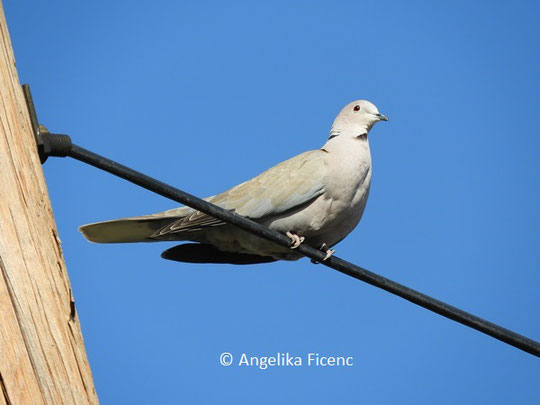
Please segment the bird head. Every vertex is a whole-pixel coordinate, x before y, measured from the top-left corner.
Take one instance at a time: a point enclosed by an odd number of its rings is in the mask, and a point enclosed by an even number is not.
[[[367,100],[357,100],[350,103],[342,109],[334,121],[330,134],[330,139],[337,136],[344,135],[348,137],[356,137],[364,135],[368,133],[375,123],[382,121],[388,121],[387,117],[379,112],[376,106]]]

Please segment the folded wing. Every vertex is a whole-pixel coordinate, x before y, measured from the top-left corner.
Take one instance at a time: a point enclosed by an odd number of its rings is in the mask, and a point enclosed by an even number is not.
[[[325,151],[313,150],[299,155],[277,165],[250,180],[240,184],[221,194],[207,198],[205,200],[245,217],[256,220],[280,214],[312,201],[323,194],[326,181]],[[115,243],[165,240],[187,240],[190,233],[199,232],[212,227],[224,225],[223,221],[188,207],[183,207],[145,216],[125,218],[85,225],[78,228],[89,241],[100,243]]]

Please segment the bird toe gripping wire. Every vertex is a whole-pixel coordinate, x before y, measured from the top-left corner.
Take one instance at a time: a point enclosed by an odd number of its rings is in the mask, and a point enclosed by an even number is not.
[[[148,190],[234,225],[257,236],[287,248],[291,244],[291,239],[285,235],[264,226],[164,183],[104,157],[73,144],[69,136],[60,134],[52,134],[39,125],[35,111],[29,86],[24,84],[23,88],[31,119],[39,155],[43,164],[49,156],[70,157],[88,164],[122,178]],[[347,275],[382,289],[447,318],[455,321],[536,356],[540,358],[540,343],[422,293],[407,287],[335,256],[331,256],[326,260],[326,253],[305,244],[301,244],[294,250],[313,260]],[[163,254],[175,255],[170,249]]]

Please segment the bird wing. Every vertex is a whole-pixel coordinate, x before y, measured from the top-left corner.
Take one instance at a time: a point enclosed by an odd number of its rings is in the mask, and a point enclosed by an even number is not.
[[[307,203],[324,193],[327,172],[326,168],[325,151],[319,150],[313,150],[296,156],[275,166],[252,179],[240,184],[221,194],[207,198],[206,200],[221,207],[251,219],[258,219],[283,213]],[[198,231],[205,228],[226,224],[220,220],[199,211],[192,210],[185,212],[184,216],[168,224],[154,233],[151,237],[161,237],[168,234],[183,232]],[[174,210],[167,211],[168,215],[177,214],[182,214],[186,207]]]
[[[265,263],[274,262],[278,260],[269,256],[263,256],[254,254],[240,253],[222,251],[212,245],[204,243],[185,243],[166,250],[162,252],[161,257],[168,260],[191,263],[223,263],[239,265],[243,265]]]

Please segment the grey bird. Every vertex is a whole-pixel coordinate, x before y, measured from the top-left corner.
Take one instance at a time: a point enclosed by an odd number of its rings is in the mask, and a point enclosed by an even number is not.
[[[175,241],[195,241],[163,251],[162,258],[184,262],[203,263],[253,264],[283,260],[297,260],[303,256],[294,250],[302,242],[326,252],[326,259],[335,252],[331,248],[348,235],[356,226],[362,217],[369,193],[372,171],[368,134],[375,123],[389,120],[369,101],[357,100],[344,107],[334,121],[327,141],[322,148],[302,153],[271,168],[259,175],[220,194],[209,197],[205,200],[285,234],[291,238],[291,248],[286,248],[260,238],[215,218],[188,207],[182,207],[150,215],[119,219],[85,225],[78,228],[88,240],[97,243],[113,243]]]

